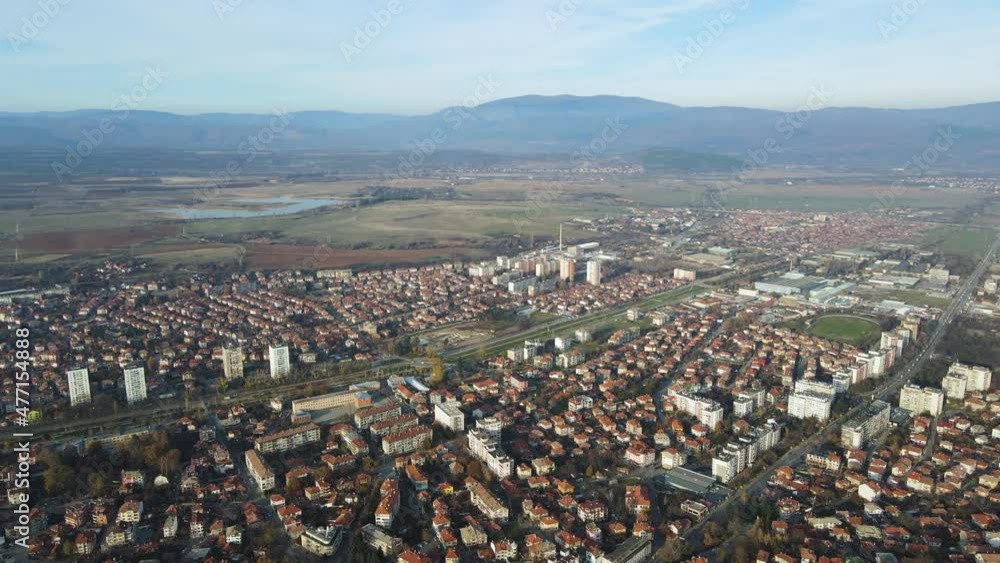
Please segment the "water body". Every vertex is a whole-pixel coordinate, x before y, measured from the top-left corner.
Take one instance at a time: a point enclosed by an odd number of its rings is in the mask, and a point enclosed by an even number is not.
[[[241,203],[258,204],[273,204],[267,208],[252,210],[219,209],[163,208],[154,209],[154,211],[167,214],[187,220],[229,218],[247,218],[289,215],[324,207],[347,205],[348,201],[337,199],[297,199],[282,197],[275,198],[243,198],[231,200],[229,203],[237,205]]]

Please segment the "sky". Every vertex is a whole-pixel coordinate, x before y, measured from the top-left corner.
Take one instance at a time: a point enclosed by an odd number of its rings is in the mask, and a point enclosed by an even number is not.
[[[629,95],[689,106],[731,105],[787,110],[802,108],[811,91],[822,88],[832,106],[934,107],[1000,100],[1000,13],[994,0],[420,0],[3,0],[0,4],[0,111],[50,111],[112,107],[123,95],[141,99],[140,109],[185,113],[325,110],[423,115],[450,106],[530,94]]]

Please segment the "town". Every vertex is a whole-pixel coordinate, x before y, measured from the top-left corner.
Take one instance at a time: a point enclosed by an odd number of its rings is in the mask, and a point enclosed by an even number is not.
[[[757,562],[899,560],[995,561],[1000,548],[999,392],[993,389],[994,354],[979,354],[974,346],[1000,349],[998,341],[954,336],[959,324],[993,322],[998,301],[997,239],[974,261],[914,243],[936,225],[924,213],[825,213],[633,207],[619,215],[566,224],[590,238],[567,241],[561,231],[518,255],[387,268],[248,271],[178,278],[148,271],[142,261],[111,261],[79,273],[75,284],[13,290],[0,295],[0,317],[9,332],[23,325],[32,329],[34,375],[29,423],[41,440],[31,450],[33,499],[28,557],[129,560],[164,554],[197,561],[316,559],[405,562],[538,561],[614,562],[731,560]],[[2,389],[6,432],[20,425],[15,380],[6,370]],[[10,458],[0,477],[11,505],[21,493]]]

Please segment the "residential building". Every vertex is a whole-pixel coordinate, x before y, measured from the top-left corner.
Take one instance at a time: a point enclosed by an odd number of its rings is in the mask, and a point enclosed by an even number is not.
[[[723,450],[716,454],[712,461],[712,475],[722,483],[727,483],[734,479],[738,473],[742,471],[745,467],[745,453],[740,451],[740,448],[730,442]],[[741,460],[743,459],[744,463],[741,467]]]
[[[263,453],[286,451],[295,448],[320,441],[320,428],[315,424],[309,423],[304,425],[290,428],[279,432],[264,436],[255,440],[255,449]]]
[[[961,363],[954,363],[949,369],[948,375],[965,375],[967,382],[967,391],[976,392],[988,391],[991,387],[992,379],[992,371],[989,367],[973,366]]]
[[[401,539],[389,535],[385,530],[374,524],[369,523],[361,528],[361,534],[366,544],[385,556],[398,554],[403,548],[403,543]]]
[[[67,371],[68,388],[69,392],[71,406],[77,406],[83,404],[87,404],[91,402],[89,371],[85,366]]]
[[[124,367],[124,380],[127,403],[131,405],[144,401],[147,397],[147,389],[144,366],[140,364],[130,364]]]
[[[702,397],[684,392],[671,390],[669,394],[673,397],[674,405],[677,409],[687,413],[693,416],[711,429],[715,429],[722,422],[723,416],[723,408],[718,402],[708,398]]]
[[[832,406],[832,396],[823,394],[819,394],[811,391],[796,391],[789,397],[788,404],[788,415],[792,417],[801,419],[814,418],[820,421],[824,421],[829,420]]]
[[[889,428],[889,417],[891,408],[889,404],[880,400],[876,400],[861,411],[857,413],[843,424],[841,430],[841,440],[843,447],[851,449],[859,449],[874,436]]]
[[[402,412],[400,405],[393,401],[386,401],[370,408],[356,412],[354,416],[355,425],[362,430],[369,428],[373,424],[401,416]]]
[[[503,450],[500,443],[502,425],[496,418],[486,418],[478,421],[476,428],[470,430],[467,435],[468,445],[470,452],[479,459],[485,462],[487,466],[498,478],[502,479],[510,476],[513,470],[513,461]]]
[[[910,411],[915,414],[928,413],[933,416],[937,416],[942,413],[944,402],[944,394],[940,389],[927,388],[923,388],[913,384],[907,384],[900,390],[899,399],[899,407]]]
[[[598,260],[591,260],[587,262],[587,268],[586,279],[588,284],[595,286],[600,286],[602,279],[602,263]]]
[[[269,346],[268,354],[270,369],[270,376],[274,379],[280,379],[290,374],[291,368],[289,349],[287,345],[280,344]]]
[[[576,271],[576,263],[574,259],[570,258],[561,258],[559,261],[559,278],[563,280],[572,281],[574,280]]]
[[[222,350],[222,354],[224,374],[227,380],[242,379],[244,376],[244,360],[242,348],[238,346],[225,346]]]
[[[470,498],[472,502],[484,515],[493,520],[500,522],[505,522],[509,516],[508,508],[489,492],[483,484],[469,477],[466,481],[466,487],[470,494]]]
[[[275,487],[275,476],[266,463],[260,456],[256,450],[251,449],[245,452],[245,459],[248,471],[252,478],[255,480],[262,492],[269,491]]]
[[[389,478],[384,481],[380,487],[380,500],[375,511],[375,523],[379,526],[387,529],[391,527],[399,508],[400,495],[398,485],[398,480]]]
[[[387,455],[395,455],[412,452],[420,449],[429,445],[432,439],[432,432],[431,428],[424,426],[418,426],[393,434],[382,437],[382,446],[383,452]]]
[[[942,387],[947,399],[954,400],[964,400],[966,396],[968,379],[964,374],[958,373],[948,373],[942,380]]]
[[[663,468],[668,470],[682,466],[687,462],[687,456],[682,450],[675,448],[667,448],[661,452],[661,464]]]
[[[328,557],[333,555],[339,549],[343,536],[342,528],[338,526],[331,526],[323,528],[309,528],[304,532],[300,538],[301,545],[306,551],[322,557]]]
[[[456,401],[449,401],[436,404],[434,408],[435,414],[435,422],[439,424],[443,427],[455,432],[460,432],[465,430],[465,416],[459,407],[460,403]]]

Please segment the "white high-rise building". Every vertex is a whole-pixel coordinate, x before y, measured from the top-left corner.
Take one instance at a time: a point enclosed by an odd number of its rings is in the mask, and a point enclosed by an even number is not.
[[[959,363],[955,363],[950,367],[948,375],[965,375],[967,382],[967,391],[974,392],[988,391],[991,387],[992,379],[992,370],[987,367],[975,366]]]
[[[900,408],[908,410],[914,413],[928,413],[933,416],[938,416],[942,412],[944,403],[944,394],[940,389],[924,388],[911,384],[907,384],[900,390],[899,403]]]
[[[942,388],[947,398],[953,400],[964,400],[967,392],[967,385],[968,381],[965,375],[956,373],[946,375],[942,380]]]
[[[832,398],[836,395],[836,390],[833,384],[819,381],[812,379],[800,379],[795,382],[794,389],[794,393],[811,393]]]
[[[273,379],[280,379],[290,374],[291,370],[289,351],[287,345],[271,345],[269,348],[269,354],[270,374]]]
[[[721,483],[728,483],[739,473],[745,468],[740,466],[740,448],[734,444],[730,443],[721,451],[714,456],[712,462],[712,475],[718,479]]]
[[[810,391],[797,392],[797,391],[789,397],[788,404],[788,415],[792,417],[802,419],[811,418],[815,418],[821,421],[825,421],[829,419],[832,405],[832,396],[817,393]]]
[[[435,422],[446,428],[457,432],[464,431],[465,427],[464,422],[464,414],[459,407],[460,403],[457,401],[450,401],[443,403],[435,404]]]
[[[242,348],[238,346],[229,347],[227,346],[222,349],[224,373],[227,380],[240,379],[244,377],[244,362]]]
[[[575,278],[576,265],[575,260],[571,258],[562,258],[559,262],[559,277],[563,280],[571,281]]]
[[[722,422],[723,416],[723,408],[719,403],[711,399],[683,392],[679,392],[669,391],[669,395],[673,397],[674,406],[678,410],[688,413],[713,430]]]
[[[67,371],[68,388],[71,404],[71,406],[77,406],[83,404],[90,403],[91,399],[89,373],[88,369],[84,367]]]
[[[490,471],[498,478],[502,479],[510,476],[513,469],[513,461],[503,450],[500,443],[502,426],[499,420],[491,417],[478,420],[476,428],[470,430],[467,435],[468,445],[470,452],[479,459],[485,462]]]
[[[891,407],[888,403],[877,399],[857,413],[843,424],[841,428],[841,444],[847,449],[859,449],[872,438],[889,428]]]
[[[144,366],[140,364],[131,364],[124,367],[124,379],[127,402],[130,405],[144,401],[147,397],[147,389]]]
[[[601,284],[602,278],[602,263],[598,260],[591,260],[587,262],[587,283],[591,285],[598,286]]]

